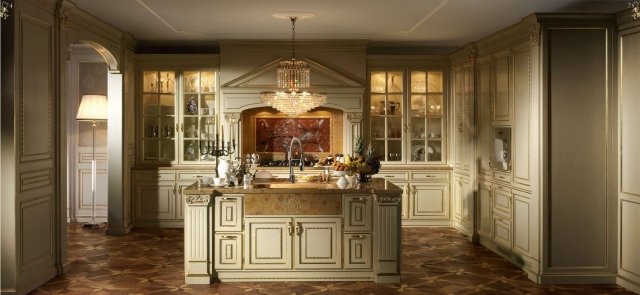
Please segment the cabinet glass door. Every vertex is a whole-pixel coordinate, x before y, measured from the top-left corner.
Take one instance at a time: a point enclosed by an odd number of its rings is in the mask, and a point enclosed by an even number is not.
[[[216,121],[215,122],[216,107],[216,74],[212,71],[186,71],[183,73],[182,86],[183,92],[180,98],[180,104],[182,112],[182,119],[181,130],[182,134],[181,153],[181,162],[194,162],[211,161],[215,159],[209,155],[212,143],[215,139]]]
[[[408,135],[410,143],[409,146],[410,162],[442,162],[443,134],[443,114],[444,112],[443,71],[410,71],[409,114],[409,122],[410,130]]]
[[[142,99],[142,131],[143,137],[142,146],[143,160],[155,162],[175,162],[175,146],[176,148],[175,132],[177,127],[175,99],[175,91],[176,87],[175,78],[175,72],[171,71],[143,71]]]
[[[371,73],[371,133],[371,140],[376,156],[382,161],[402,162],[403,158],[403,150],[404,124],[403,120],[404,80],[402,71],[375,71]]]

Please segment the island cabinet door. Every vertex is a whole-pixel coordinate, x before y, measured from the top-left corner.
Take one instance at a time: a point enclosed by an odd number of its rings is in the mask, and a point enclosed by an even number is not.
[[[245,236],[247,239],[245,247],[245,269],[291,269],[292,265],[291,257],[292,253],[291,247],[293,230],[291,218],[277,218],[247,217],[245,220]]]
[[[341,252],[342,248],[341,239],[342,235],[341,230],[341,218],[296,218],[294,227],[295,229],[295,241],[294,268],[299,269],[312,269],[341,268]]]
[[[223,195],[215,198],[215,206],[214,227],[217,232],[235,232],[242,231],[243,209],[243,195]]]
[[[218,270],[225,270],[242,269],[242,256],[240,252],[242,248],[242,234],[216,234],[214,238],[214,256],[215,260],[214,267]]]
[[[343,195],[343,210],[345,213],[345,223],[344,228],[345,232],[370,232],[372,229],[372,195]]]
[[[371,234],[345,234],[344,248],[345,254],[344,269],[368,269],[372,267],[372,245]]]

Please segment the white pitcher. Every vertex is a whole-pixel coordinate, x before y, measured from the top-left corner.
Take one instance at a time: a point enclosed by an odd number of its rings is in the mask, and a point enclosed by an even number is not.
[[[218,170],[217,170],[219,177],[226,178],[228,173],[232,170],[233,167],[237,168],[239,167],[239,163],[237,161],[233,161],[225,159],[219,159]]]

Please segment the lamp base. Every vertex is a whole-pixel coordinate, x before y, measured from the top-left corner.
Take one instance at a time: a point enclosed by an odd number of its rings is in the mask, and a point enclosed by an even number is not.
[[[85,223],[81,226],[84,228],[91,228],[89,229],[99,228],[100,224],[89,223]]]

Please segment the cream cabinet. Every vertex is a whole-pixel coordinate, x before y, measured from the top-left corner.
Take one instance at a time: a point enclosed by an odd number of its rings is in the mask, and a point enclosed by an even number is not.
[[[512,73],[510,48],[508,48],[503,50],[495,52],[493,55],[493,67],[494,71],[493,84],[493,108],[492,117],[493,121],[510,122],[512,117],[513,111],[512,80]]]
[[[492,235],[492,218],[493,188],[491,183],[483,181],[478,182],[478,190],[477,211],[476,211],[478,215],[476,219],[478,224],[477,225],[477,229],[478,235],[482,238],[491,239]]]
[[[410,186],[410,192],[411,196],[410,201],[410,206],[409,219],[449,219],[449,183],[434,183],[430,184],[426,183],[415,183]]]
[[[372,228],[372,211],[373,201],[371,195],[344,195],[342,201],[345,218],[344,228],[345,232],[371,232]]]
[[[473,191],[470,186],[470,182],[467,176],[461,175],[455,175],[453,183],[453,225],[464,233],[470,237],[474,234],[473,230],[474,224],[474,210]]]
[[[214,236],[214,268],[220,270],[237,270],[242,269],[242,251],[243,247],[242,242],[242,234],[232,233],[221,233],[223,234],[216,233]]]
[[[246,234],[248,238],[245,248],[245,269],[324,269],[341,268],[342,264],[341,254],[342,246],[341,218],[311,217],[288,218],[274,217],[246,217]]]
[[[439,68],[429,69],[411,69],[401,67],[394,69],[375,69],[370,72],[370,128],[369,137],[376,152],[376,156],[384,162],[392,164],[442,164],[446,163],[445,149],[446,145],[446,102],[445,71]]]
[[[216,232],[238,232],[242,231],[243,217],[243,195],[226,195],[221,197],[215,198],[214,209],[215,214],[214,219],[214,228]]]
[[[133,219],[135,227],[164,227],[179,228],[183,227],[184,211],[184,206],[183,189],[194,183],[197,179],[197,176],[213,176],[213,171],[188,171],[169,169],[158,170],[156,169],[141,169],[134,172],[134,176],[133,207]]]
[[[373,176],[377,178],[384,178],[392,182],[399,187],[403,189],[401,214],[402,213],[402,226],[451,226],[451,172],[448,170],[409,170],[407,171],[383,170],[378,174]]]
[[[349,233],[345,233],[344,238],[344,250],[345,254],[343,267],[347,269],[372,269],[372,235],[369,233],[366,234],[362,233],[353,234]]]

